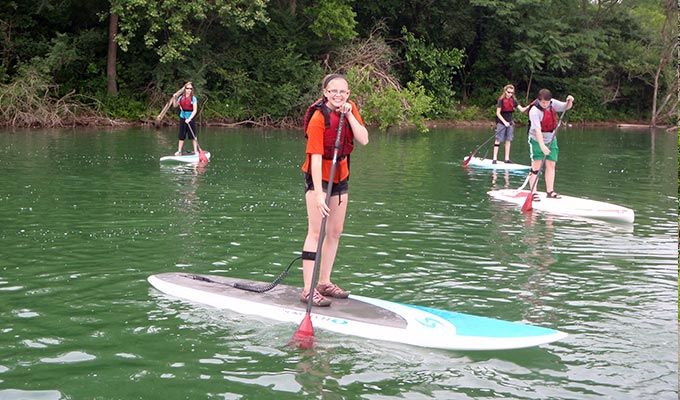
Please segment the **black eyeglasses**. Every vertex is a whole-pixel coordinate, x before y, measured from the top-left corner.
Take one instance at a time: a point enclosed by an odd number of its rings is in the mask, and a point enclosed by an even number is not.
[[[193,90],[193,87],[187,87],[184,89]]]

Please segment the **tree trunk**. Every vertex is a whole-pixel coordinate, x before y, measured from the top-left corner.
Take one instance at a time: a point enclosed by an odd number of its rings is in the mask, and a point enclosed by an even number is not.
[[[663,25],[660,36],[660,40],[662,48],[661,55],[654,77],[652,107],[650,125],[656,128],[658,116],[661,110],[657,110],[657,99],[659,95],[660,83],[660,78],[674,54],[678,44],[673,27],[673,21],[677,16],[677,8],[675,0],[665,0],[665,6],[666,18]],[[671,87],[669,90],[673,90]]]
[[[294,16],[296,15],[296,12],[297,4],[296,0],[290,0],[289,2],[289,6],[290,14]]]
[[[107,92],[109,96],[115,96],[118,94],[118,90],[116,81],[117,69],[116,71],[117,55],[117,44],[115,40],[117,34],[118,24],[118,15],[112,12],[109,19],[109,35],[108,42],[107,65]]]
[[[653,91],[652,102],[652,108],[650,126],[652,127],[656,127],[657,117],[657,100],[659,89],[659,77],[663,68],[663,64],[665,64],[663,58],[660,62],[654,77]]]
[[[531,71],[527,87],[525,100],[526,104],[529,104],[529,97],[532,83],[533,75],[533,71]]]

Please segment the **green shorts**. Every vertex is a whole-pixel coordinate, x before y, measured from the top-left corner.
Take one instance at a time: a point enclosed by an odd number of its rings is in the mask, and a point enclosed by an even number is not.
[[[530,152],[530,156],[532,161],[538,160],[542,160],[546,156],[541,149],[539,143],[535,140],[533,138],[529,138]],[[548,145],[551,151],[547,158],[549,160],[557,162],[558,158],[559,148],[557,142],[557,138],[553,138],[553,139],[550,145]]]

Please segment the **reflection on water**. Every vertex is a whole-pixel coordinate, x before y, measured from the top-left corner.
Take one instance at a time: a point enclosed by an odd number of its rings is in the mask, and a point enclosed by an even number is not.
[[[316,331],[318,347],[305,353],[286,346],[296,327],[178,301],[150,288],[145,277],[158,272],[181,270],[271,281],[300,250],[306,225],[300,162],[305,148],[297,133],[248,131],[202,132],[201,141],[215,155],[208,165],[159,165],[158,158],[176,143],[173,131],[29,132],[0,136],[0,164],[5,172],[0,197],[2,252],[0,259],[0,288],[4,307],[0,307],[0,398],[136,398],[143,394],[163,398],[272,398],[527,398],[677,398],[677,224],[676,137],[618,132],[563,132],[557,182],[560,192],[624,205],[637,211],[634,226],[572,219],[536,212],[526,214],[488,198],[488,189],[521,187],[527,174],[462,169],[459,159],[487,133],[470,131],[434,131],[425,136],[413,133],[374,135],[369,146],[352,153],[352,199],[333,278],[356,294],[540,325],[569,332],[567,339],[539,348],[497,352],[454,352],[424,349]],[[527,145],[517,140],[512,149],[519,163]],[[293,270],[285,283],[301,286],[301,275]]]
[[[161,164],[161,178],[167,179],[167,184],[171,187],[175,188],[169,199],[169,207],[173,213],[177,216],[176,224],[180,227],[180,236],[189,238],[195,231],[196,224],[200,224],[200,210],[201,206],[200,199],[197,194],[200,178],[205,173],[207,165],[203,164],[181,164],[177,165],[169,164]]]
[[[494,169],[491,173],[491,190],[510,189],[510,174],[508,170],[503,170],[499,171]]]

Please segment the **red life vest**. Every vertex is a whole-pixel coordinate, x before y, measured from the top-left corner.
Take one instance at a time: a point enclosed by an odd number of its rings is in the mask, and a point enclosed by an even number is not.
[[[545,109],[540,106],[539,100],[534,100],[530,105],[530,107],[535,107],[543,112],[543,117],[541,121],[541,131],[547,133],[552,132],[556,129],[558,120],[557,113],[552,106],[552,103]]]
[[[193,111],[193,107],[192,98],[194,96],[190,97],[182,96],[179,101],[179,105],[182,111]]]
[[[508,98],[504,96],[502,100],[502,104],[501,111],[504,112],[513,112],[515,108],[515,103],[513,98]]]
[[[307,109],[304,120],[304,124],[305,138],[308,138],[307,129],[309,122],[316,111],[321,112],[324,118],[324,123],[325,127],[323,140],[324,146],[323,159],[332,159],[334,151],[335,144],[340,118],[340,113],[334,111],[328,108],[325,104],[325,99],[321,99],[313,104]],[[353,133],[348,122],[345,119],[341,132],[340,146],[338,152],[338,160],[350,155],[354,147],[353,138]],[[352,103],[353,108],[357,106]]]

